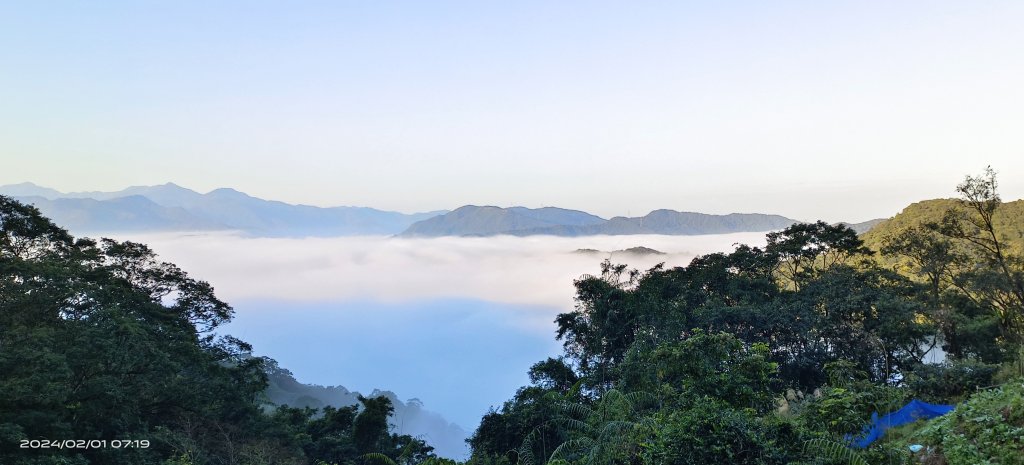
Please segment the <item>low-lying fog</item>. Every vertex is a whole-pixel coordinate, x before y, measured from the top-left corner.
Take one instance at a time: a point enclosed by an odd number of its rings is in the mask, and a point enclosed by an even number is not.
[[[531,364],[560,351],[554,336],[554,316],[573,308],[573,278],[599,272],[599,263],[614,251],[640,246],[662,251],[666,255],[613,254],[611,260],[644,269],[663,261],[669,266],[685,265],[697,254],[731,250],[735,243],[764,245],[763,232],[720,235],[684,236],[505,237],[408,239],[387,237],[287,238],[251,238],[228,234],[116,235],[118,239],[148,243],[164,261],[174,262],[193,276],[211,282],[220,297],[235,306],[236,318],[224,331],[252,343],[257,354],[273,357],[305,384],[340,385],[369,394],[375,387],[394,391],[401,399],[420,398],[426,407],[471,430],[490,406],[498,406],[527,381],[526,371]],[[604,253],[579,253],[577,249],[594,249]]]

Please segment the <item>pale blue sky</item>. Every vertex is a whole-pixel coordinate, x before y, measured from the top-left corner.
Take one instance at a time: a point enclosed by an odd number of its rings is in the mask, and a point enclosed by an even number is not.
[[[587,2],[549,1],[101,2],[3,2],[0,15],[0,184],[30,181],[64,190],[105,190],[171,181],[202,191],[227,185],[261,197],[320,205],[361,205],[406,211],[452,208],[466,203],[581,208],[601,215],[642,214],[656,207],[711,212],[776,212],[801,219],[858,220],[891,215],[911,201],[949,195],[961,177],[992,163],[1001,173],[1006,198],[1024,195],[1024,1],[823,2]]]

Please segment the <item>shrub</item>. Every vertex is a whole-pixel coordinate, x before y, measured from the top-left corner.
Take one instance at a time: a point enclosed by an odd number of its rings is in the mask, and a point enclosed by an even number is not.
[[[921,432],[924,442],[934,448],[930,459],[939,463],[943,460],[950,465],[1024,465],[1024,379],[1018,379],[999,388],[981,392],[971,397],[952,412],[935,420]]]
[[[908,378],[908,385],[914,397],[931,403],[946,403],[958,401],[975,392],[977,388],[986,387],[993,384],[993,377],[999,369],[999,365],[989,364],[972,360],[963,360],[950,363],[920,365]]]

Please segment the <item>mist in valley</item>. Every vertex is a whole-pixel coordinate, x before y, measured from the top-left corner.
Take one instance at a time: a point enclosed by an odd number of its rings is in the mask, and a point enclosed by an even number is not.
[[[464,298],[540,307],[566,309],[572,307],[572,281],[585,273],[598,273],[600,261],[607,258],[643,269],[664,261],[667,266],[686,265],[694,256],[710,252],[731,250],[734,244],[764,245],[764,232],[712,235],[682,236],[643,235],[570,237],[528,236],[405,238],[374,236],[321,238],[253,238],[225,233],[116,235],[117,239],[137,241],[150,245],[163,260],[175,263],[195,276],[213,283],[221,297],[231,302],[259,299],[295,300],[304,302],[367,300],[396,303],[427,299]],[[636,247],[645,247],[665,254],[634,254],[622,251]],[[528,313],[518,317],[521,322],[535,321]],[[538,315],[543,320],[552,315]]]
[[[117,239],[147,243],[163,260],[177,264],[193,276],[211,283],[219,296],[235,307],[235,319],[221,330],[252,344],[256,355],[274,358],[301,383],[340,387],[368,394],[378,389],[393,392],[397,400],[422,402],[422,410],[437,412],[469,434],[490,407],[498,408],[528,381],[527,370],[534,363],[561,352],[555,337],[554,316],[573,308],[574,280],[585,274],[597,274],[604,259],[642,269],[657,265],[682,266],[699,254],[731,250],[735,244],[764,245],[764,233],[687,236],[646,235],[573,237],[535,236],[413,238],[374,236],[327,238],[256,238],[226,233],[117,235]],[[443,422],[410,423],[395,426],[405,432],[440,438],[439,427],[446,428],[447,450],[460,446]],[[639,254],[622,251],[638,247],[648,248]]]

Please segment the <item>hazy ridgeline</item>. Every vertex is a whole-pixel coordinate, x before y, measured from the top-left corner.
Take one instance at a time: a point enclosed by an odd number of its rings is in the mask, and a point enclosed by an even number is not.
[[[42,213],[76,234],[90,235],[115,232],[232,231],[252,237],[329,237],[363,235],[399,235],[410,237],[529,235],[575,236],[655,234],[676,235],[717,234],[781,229],[798,221],[783,216],[755,213],[718,215],[660,209],[639,217],[617,217],[606,219],[581,211],[554,207],[532,208],[465,205],[449,212],[445,210],[409,214],[364,207],[340,206],[326,208],[261,199],[230,188],[219,188],[203,194],[171,183],[154,186],[136,186],[113,192],[61,192],[27,182],[0,186],[0,193],[38,207]]]
[[[469,455],[467,440],[469,434],[466,430],[448,421],[439,414],[423,408],[422,402],[415,398],[403,402],[394,392],[375,390],[366,394],[367,397],[385,396],[391,401],[394,411],[389,420],[393,433],[401,435],[407,434],[424,440],[434,448],[434,452],[443,457],[461,458]],[[306,384],[298,382],[290,371],[281,367],[276,361],[268,360],[269,386],[267,390],[267,397],[273,404],[304,408],[322,409],[326,407],[356,406],[360,404],[359,397],[361,393],[348,390],[343,386],[326,386]]]

